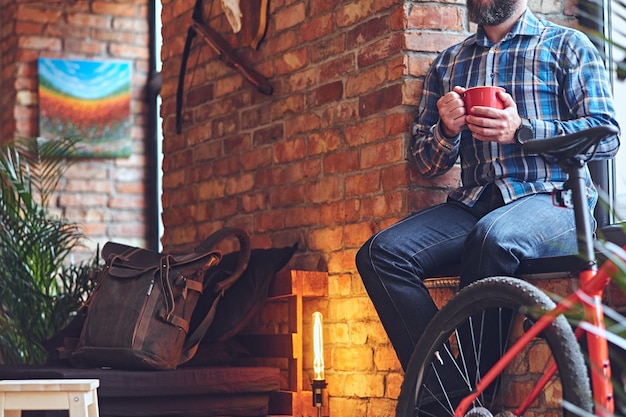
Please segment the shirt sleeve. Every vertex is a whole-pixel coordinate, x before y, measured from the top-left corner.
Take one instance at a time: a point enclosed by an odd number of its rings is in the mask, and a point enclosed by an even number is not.
[[[442,95],[442,84],[435,69],[442,65],[440,56],[433,64],[424,81],[422,93],[417,115],[413,123],[411,142],[409,152],[409,159],[417,168],[421,174],[429,178],[440,175],[448,171],[456,162],[459,156],[460,134],[452,138],[446,137],[441,130],[440,119],[437,106],[437,102]]]
[[[611,85],[602,58],[588,38],[580,32],[573,32],[571,37],[564,44],[562,63],[563,78],[561,85],[564,102],[573,118],[572,120],[532,120],[537,138],[550,137],[579,131],[593,126],[608,125],[619,126],[615,118]],[[593,158],[595,160],[613,158],[619,149],[619,134],[603,141],[598,148]]]

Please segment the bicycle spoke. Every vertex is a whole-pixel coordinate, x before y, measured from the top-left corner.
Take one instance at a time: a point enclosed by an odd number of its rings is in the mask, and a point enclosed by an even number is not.
[[[422,340],[418,343],[408,368],[398,403],[398,417],[433,416],[452,416],[460,401],[476,389],[476,385],[486,373],[525,331],[523,325],[527,312],[532,312],[531,320],[539,311],[551,308],[554,304],[546,295],[522,281],[511,278],[482,280],[462,291],[442,309],[429,325]],[[589,382],[583,358],[571,327],[563,317],[559,318],[522,349],[483,392],[475,398],[470,407],[482,407],[495,415],[500,412],[511,412],[523,403],[526,394],[533,395],[533,388],[539,395],[527,401],[529,413],[533,415],[569,415],[561,400],[591,411]],[[558,373],[543,386],[537,384],[551,356],[556,360]],[[407,392],[413,393],[408,399]]]

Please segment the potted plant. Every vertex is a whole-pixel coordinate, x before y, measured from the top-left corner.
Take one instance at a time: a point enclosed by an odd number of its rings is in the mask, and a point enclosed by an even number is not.
[[[0,148],[0,261],[3,265],[0,269],[0,363],[9,364],[23,363],[34,364],[46,362],[47,354],[44,343],[66,324],[84,301],[91,287],[89,272],[96,260],[74,264],[71,260],[71,252],[80,246],[84,237],[78,225],[52,213],[50,203],[60,179],[70,165],[70,160],[64,157],[72,150],[75,141],[68,139],[42,142],[36,139],[21,139]]]

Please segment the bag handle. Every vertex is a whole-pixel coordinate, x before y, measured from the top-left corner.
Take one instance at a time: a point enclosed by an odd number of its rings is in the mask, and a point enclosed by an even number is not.
[[[250,239],[248,233],[241,229],[237,228],[224,228],[215,232],[195,247],[193,252],[200,254],[212,251],[215,246],[226,238],[233,236],[239,240],[240,252],[237,265],[230,277],[216,284],[215,292],[223,292],[229,288],[243,273],[246,269],[251,255],[251,248]]]
[[[218,294],[206,315],[192,334],[188,336],[183,347],[183,350],[179,364],[189,361],[195,354],[201,341],[204,337],[208,329],[214,318],[218,302],[226,290],[231,287],[247,268],[251,254],[251,248],[250,239],[248,233],[241,229],[237,228],[223,228],[213,233],[194,248],[193,252],[197,254],[201,254],[213,251],[215,246],[220,242],[229,237],[235,237],[238,239],[240,248],[238,262],[234,271],[229,277],[216,283],[215,287],[211,290]]]

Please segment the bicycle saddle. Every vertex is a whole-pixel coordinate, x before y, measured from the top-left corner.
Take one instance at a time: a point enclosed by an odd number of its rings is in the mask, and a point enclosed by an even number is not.
[[[549,154],[560,160],[568,160],[580,155],[584,155],[601,141],[606,138],[618,134],[619,130],[615,126],[609,125],[597,126],[569,134],[549,138],[529,140],[522,145],[525,150],[530,153],[543,154]]]

